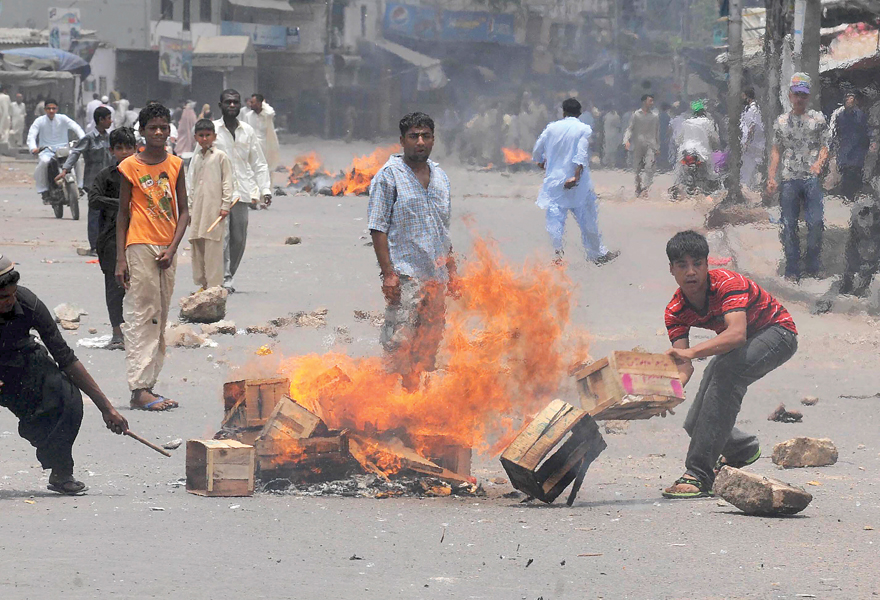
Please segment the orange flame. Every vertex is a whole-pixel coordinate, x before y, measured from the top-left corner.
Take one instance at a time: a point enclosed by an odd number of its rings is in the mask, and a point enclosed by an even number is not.
[[[398,145],[377,148],[369,155],[354,158],[351,165],[346,170],[343,179],[333,184],[332,189],[333,196],[366,194],[369,190],[370,182],[373,177],[384,165],[392,154],[400,150]]]
[[[324,174],[331,175],[328,171],[322,170],[323,164],[321,159],[316,152],[313,151],[295,158],[294,165],[290,169],[289,180],[289,184],[294,184],[298,183],[305,177],[313,176],[320,171]]]
[[[442,369],[424,376],[419,390],[411,394],[401,387],[399,375],[386,373],[381,357],[356,358],[341,353],[313,354],[281,360],[279,371],[291,380],[291,398],[323,418],[329,427],[383,432],[402,430],[416,442],[417,437],[441,436],[453,443],[483,451],[498,451],[516,435],[524,418],[533,414],[554,397],[571,363],[586,357],[586,336],[579,333],[567,336],[571,298],[571,284],[560,269],[535,263],[517,268],[505,262],[493,243],[477,239],[471,258],[464,262],[460,271],[461,298],[448,302],[445,332],[438,359]]]
[[[531,160],[531,154],[524,150],[516,148],[502,148],[502,152],[504,157],[504,162],[509,165],[532,161]]]

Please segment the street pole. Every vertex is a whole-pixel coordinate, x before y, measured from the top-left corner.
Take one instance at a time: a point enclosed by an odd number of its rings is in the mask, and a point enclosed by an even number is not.
[[[728,18],[728,95],[727,100],[729,155],[727,161],[729,166],[727,182],[727,203],[742,203],[743,199],[740,183],[740,177],[742,156],[740,122],[742,103],[743,52],[742,37],[742,15],[741,0],[730,0],[729,4],[730,10]]]
[[[785,33],[785,4],[783,0],[765,0],[766,20],[764,43],[764,71],[766,75],[767,84],[766,95],[763,99],[762,112],[765,135],[765,165],[768,165],[773,143],[773,132],[776,121],[782,110],[780,99],[782,55]],[[772,197],[763,194],[763,203],[769,205],[772,201]]]
[[[804,15],[803,38],[800,69],[805,72],[811,77],[812,83],[810,102],[810,109],[821,110],[821,88],[819,68],[821,39],[820,34],[822,9],[820,0],[806,0],[806,10]]]

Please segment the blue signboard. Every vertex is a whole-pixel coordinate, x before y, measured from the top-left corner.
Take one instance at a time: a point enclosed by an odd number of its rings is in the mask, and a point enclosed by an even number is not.
[[[220,33],[224,35],[246,36],[250,37],[255,48],[268,49],[283,49],[299,43],[299,28],[290,28],[283,26],[226,21],[222,21]]]
[[[401,36],[424,40],[491,42],[506,44],[515,44],[515,37],[514,33],[515,19],[514,15],[471,11],[453,11],[439,10],[435,8],[393,3],[387,3],[383,31]]]

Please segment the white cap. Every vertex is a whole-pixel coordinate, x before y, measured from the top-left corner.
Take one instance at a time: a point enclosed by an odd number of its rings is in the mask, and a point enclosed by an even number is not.
[[[109,103],[109,97],[106,95],[105,95],[101,97],[101,102],[107,104],[105,103]]]

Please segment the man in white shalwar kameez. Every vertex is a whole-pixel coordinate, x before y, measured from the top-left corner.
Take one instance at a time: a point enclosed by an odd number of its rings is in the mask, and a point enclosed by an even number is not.
[[[256,132],[268,166],[270,174],[275,171],[279,163],[279,143],[275,129],[274,120],[276,113],[273,107],[259,94],[254,94],[247,102],[247,108],[241,111],[241,120],[253,127]]]
[[[557,255],[557,261],[561,263],[565,222],[569,211],[573,214],[581,230],[583,244],[587,259],[600,266],[615,259],[620,252],[611,252],[603,245],[598,225],[598,215],[597,198],[591,181],[589,169],[589,139],[592,133],[591,128],[578,119],[581,113],[581,105],[575,98],[569,98],[562,103],[563,119],[548,124],[534,146],[533,160],[545,169],[544,181],[536,203],[539,207],[546,210],[546,226]]]

